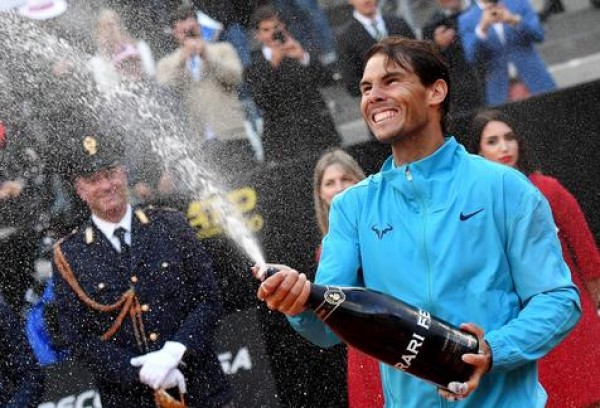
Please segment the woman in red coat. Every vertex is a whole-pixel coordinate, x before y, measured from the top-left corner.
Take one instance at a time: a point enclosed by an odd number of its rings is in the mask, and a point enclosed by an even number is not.
[[[573,281],[579,288],[583,313],[580,323],[562,343],[539,362],[540,381],[549,394],[547,407],[564,408],[600,407],[600,319],[597,313],[600,290],[600,255],[581,208],[571,193],[554,178],[541,174],[532,164],[527,152],[525,139],[513,131],[514,127],[508,117],[500,111],[492,110],[479,113],[473,120],[471,130],[471,150],[490,160],[514,167],[524,173],[548,200],[556,223],[564,257],[570,268]]]
[[[364,172],[353,158],[341,149],[335,149],[324,154],[316,164],[314,173],[313,194],[316,216],[321,233],[324,237],[328,231],[328,219],[330,206],[334,196],[365,178]],[[383,396],[378,361],[354,349],[349,347],[348,352],[348,398],[349,408],[378,408],[383,406]],[[317,262],[320,256],[320,246],[317,252]]]

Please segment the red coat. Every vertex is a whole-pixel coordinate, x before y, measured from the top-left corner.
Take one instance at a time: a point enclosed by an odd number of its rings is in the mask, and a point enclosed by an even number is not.
[[[348,396],[349,408],[382,408],[384,403],[379,364],[377,360],[362,353],[354,348],[348,347]]]
[[[562,343],[539,362],[540,380],[549,395],[547,408],[579,408],[600,400],[600,319],[597,315],[595,303],[583,282],[600,278],[600,255],[583,213],[575,198],[554,178],[533,173],[529,178],[535,184],[548,200],[558,229],[558,235],[561,242],[564,257],[571,271],[573,281],[581,292],[582,320]]]

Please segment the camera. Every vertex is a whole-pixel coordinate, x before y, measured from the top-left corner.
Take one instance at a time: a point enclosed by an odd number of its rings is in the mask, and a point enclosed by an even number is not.
[[[273,33],[272,38],[275,41],[279,41],[277,42],[283,43],[286,41],[286,37],[284,33],[282,31],[278,30]]]

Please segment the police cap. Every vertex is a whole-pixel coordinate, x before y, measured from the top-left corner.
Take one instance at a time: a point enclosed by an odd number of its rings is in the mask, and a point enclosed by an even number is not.
[[[120,165],[123,161],[123,149],[122,144],[118,138],[105,133],[92,130],[80,132],[72,137],[68,151],[69,156],[71,156],[68,160],[69,164],[66,170],[67,176],[73,179],[80,176],[87,177],[99,171]]]

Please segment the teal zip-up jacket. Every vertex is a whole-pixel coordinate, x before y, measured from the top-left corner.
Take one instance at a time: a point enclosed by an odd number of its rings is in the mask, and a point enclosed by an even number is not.
[[[345,286],[362,286],[392,295],[456,325],[466,322],[474,323],[485,329],[485,338],[492,350],[493,364],[491,371],[485,375],[476,391],[463,401],[450,403],[438,395],[434,386],[385,364],[380,364],[386,408],[455,407],[459,408],[544,407],[547,396],[538,379],[536,361],[558,344],[576,324],[581,314],[578,291],[571,280],[569,270],[563,259],[556,229],[548,203],[539,191],[518,171],[467,153],[451,136],[435,153],[421,160],[396,168],[391,157],[384,163],[381,171],[337,196],[332,203],[329,234],[323,239],[323,249],[315,283]],[[306,338],[323,347],[338,343],[339,339],[309,310],[289,319],[293,327]]]

